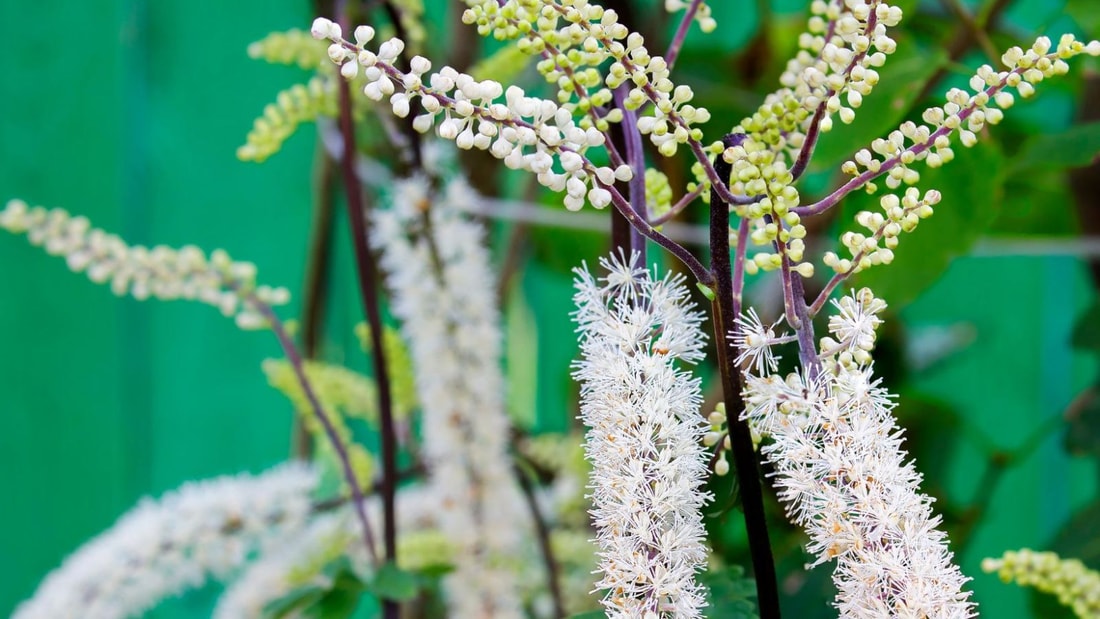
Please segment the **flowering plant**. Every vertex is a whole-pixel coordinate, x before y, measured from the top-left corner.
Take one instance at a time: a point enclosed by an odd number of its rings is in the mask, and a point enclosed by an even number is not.
[[[599,607],[608,617],[674,618],[747,611],[778,618],[782,601],[775,556],[776,505],[808,538],[809,568],[832,569],[831,605],[843,616],[969,617],[978,612],[917,466],[907,454],[893,396],[876,370],[875,354],[889,299],[874,278],[907,249],[900,239],[952,204],[950,193],[916,185],[984,139],[1014,104],[1047,79],[1068,73],[1076,55],[1100,56],[1100,42],[1040,36],[1029,48],[1010,47],[935,104],[895,124],[841,161],[820,163],[831,147],[827,137],[855,122],[890,70],[906,11],[883,0],[817,0],[774,89],[730,131],[711,137],[713,114],[677,76],[689,31],[722,28],[711,8],[701,1],[665,3],[679,23],[663,53],[619,11],[584,0],[466,0],[461,21],[505,46],[475,70],[435,65],[428,57],[422,4],[396,0],[385,3],[387,27],[353,26],[356,7],[338,5],[304,32],[273,35],[251,47],[252,55],[316,70],[307,84],[286,90],[256,123],[237,156],[259,162],[275,154],[299,123],[317,119],[326,137],[325,171],[343,180],[359,298],[367,321],[359,333],[372,365],[369,376],[315,358],[316,316],[305,320],[304,347],[276,310],[290,301],[286,289],[257,285],[256,268],[220,252],[131,245],[78,217],[12,200],[0,214],[0,223],[122,296],[195,299],[218,308],[241,328],[271,331],[286,360],[264,365],[271,383],[290,398],[300,415],[302,454],[316,463],[292,491],[271,483],[272,501],[294,503],[294,527],[270,517],[284,548],[239,549],[237,515],[213,528],[215,540],[164,541],[199,573],[128,598],[129,575],[83,594],[104,602],[95,616],[130,616],[161,596],[201,582],[207,572],[235,583],[219,604],[219,616],[349,613],[369,597],[387,619],[404,612],[459,617],[562,616]],[[499,289],[480,225],[493,185],[479,174],[487,158],[526,175],[572,211],[607,208],[613,249],[596,274],[576,263],[575,312],[581,354],[574,367],[584,428],[582,465],[569,452],[579,439],[529,436],[506,409]],[[41,601],[91,554],[124,556],[146,518],[140,508],[50,577],[17,616],[40,616]],[[709,506],[721,507],[718,478],[733,477],[748,552],[734,568],[707,527]],[[701,380],[692,373],[709,345],[691,286],[710,304],[711,347],[722,395],[705,408]],[[673,231],[697,212],[706,213],[705,253],[696,252]],[[777,311],[751,305],[750,278],[774,282]],[[359,150],[364,125],[385,136],[386,165]],[[546,79],[547,93],[492,76],[519,73],[530,63]],[[726,585],[747,589],[737,567],[751,567],[753,595],[727,594],[705,572],[735,574]],[[205,570],[204,548],[235,547],[229,563]],[[441,144],[450,143],[482,163],[463,168]],[[655,249],[665,253],[685,274],[663,275]],[[836,243],[816,222],[840,213]],[[377,440],[365,443],[354,435],[360,421],[373,429]],[[235,498],[224,492],[209,512],[224,513]],[[520,204],[510,216],[545,213]]]

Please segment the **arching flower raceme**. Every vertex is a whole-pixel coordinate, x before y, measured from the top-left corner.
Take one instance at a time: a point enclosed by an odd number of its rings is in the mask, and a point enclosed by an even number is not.
[[[258,476],[242,475],[189,483],[155,501],[145,500],[115,523],[112,528],[84,545],[43,581],[33,597],[14,611],[17,619],[55,619],[59,617],[80,617],[88,619],[123,619],[144,613],[165,598],[204,585],[208,578],[224,578],[247,561],[253,553],[278,545],[304,528],[311,511],[311,494],[318,480],[315,471],[303,465],[284,465]]]
[[[463,207],[477,197],[462,180],[449,181],[440,195],[431,195],[429,179],[417,177],[397,182],[390,210],[376,212],[371,242],[383,251],[381,261],[392,294],[392,310],[400,319],[415,367],[418,396],[423,412],[422,435],[429,478],[438,501],[440,528],[455,544],[455,570],[444,579],[451,618],[520,618],[521,612],[513,562],[519,554],[521,522],[524,518],[523,501],[512,474],[508,451],[510,425],[504,409],[502,372],[500,367],[501,331],[489,258],[480,228],[462,216]]]
[[[681,277],[652,278],[646,270],[638,267],[635,258],[600,260],[608,275],[598,281],[584,269],[577,269],[575,304],[582,355],[573,376],[582,383],[581,416],[587,427],[586,454],[592,465],[590,486],[600,559],[598,588],[607,591],[603,603],[610,618],[698,618],[706,600],[695,576],[707,559],[701,509],[710,497],[701,488],[708,471],[702,441],[707,426],[699,410],[701,399],[699,381],[675,365],[677,359],[691,364],[701,359],[705,338],[700,329],[701,315],[693,309]]]

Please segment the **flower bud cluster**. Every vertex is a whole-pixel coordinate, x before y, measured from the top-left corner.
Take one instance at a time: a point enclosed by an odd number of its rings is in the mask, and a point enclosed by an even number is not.
[[[51,619],[59,617],[80,617],[90,619],[123,619],[144,614],[161,600],[204,585],[209,578],[226,579],[258,551],[274,549],[298,534],[305,526],[311,512],[311,494],[319,481],[315,470],[302,465],[283,465],[258,476],[242,475],[188,483],[156,500],[146,499],[120,518],[110,529],[82,546],[42,581],[34,596],[15,610],[14,619]]]
[[[770,271],[780,268],[785,254],[792,263],[791,269],[804,277],[812,277],[814,268],[812,263],[803,261],[805,246],[803,240],[807,233],[799,215],[792,210],[800,204],[800,194],[793,185],[794,178],[783,158],[760,142],[746,138],[742,143],[725,149],[722,156],[731,166],[730,188],[735,193],[759,199],[753,203],[738,207],[738,214],[750,220],[754,226],[749,238],[754,245],[769,248],[752,255],[745,265],[746,272],[751,275],[761,270]]]
[[[839,115],[843,123],[851,123],[865,96],[869,95],[879,79],[877,70],[896,49],[896,42],[887,35],[887,28],[896,26],[902,18],[901,10],[880,0],[815,0],[811,5],[812,14],[807,31],[799,39],[801,50],[788,64],[780,79],[782,88],[768,96],[755,114],[741,122],[740,130],[749,136],[750,141],[758,142],[778,154],[784,154],[792,164],[798,157],[814,124],[823,133],[831,129],[833,115]]]
[[[834,251],[825,252],[823,262],[837,273],[857,273],[875,265],[891,263],[901,234],[914,231],[921,220],[931,217],[934,213],[934,206],[940,202],[942,196],[938,190],[929,190],[922,196],[918,188],[908,187],[902,197],[888,193],[880,198],[882,213],[862,211],[856,215],[856,222],[868,232],[847,231],[842,234],[840,240],[848,251],[850,258],[840,258]]]
[[[414,118],[413,127],[423,133],[435,126],[438,136],[454,141],[459,148],[486,150],[513,169],[523,169],[536,174],[540,183],[555,191],[566,191],[565,206],[571,210],[579,210],[586,200],[599,209],[612,201],[611,184],[632,178],[630,166],[595,166],[585,155],[587,149],[605,145],[605,135],[593,127],[583,128],[576,123],[571,112],[551,101],[527,96],[519,87],[511,86],[505,91],[500,83],[490,80],[480,81],[446,66],[430,76],[431,62],[418,55],[411,59],[409,73],[401,72],[392,64],[405,47],[400,39],[389,39],[375,53],[361,47],[375,36],[369,26],[360,26],[355,33],[357,44],[341,39],[339,26],[323,18],[317,18],[313,28],[314,35],[327,37],[334,41],[329,50],[330,58],[341,66],[341,73],[350,79],[363,67],[367,83],[363,92],[374,101],[387,96],[395,114],[403,118],[410,113],[412,101],[419,96],[423,113]]]
[[[702,32],[707,33],[713,32],[717,26],[717,23],[712,16],[712,12],[710,6],[704,2],[700,2],[694,15],[694,19],[699,25]],[[691,0],[664,0],[664,7],[667,12],[672,13],[689,8],[691,4]]]
[[[208,256],[194,245],[176,249],[161,245],[151,248],[128,244],[117,236],[92,227],[87,218],[73,216],[61,209],[32,208],[20,200],[11,200],[0,214],[0,227],[12,233],[25,234],[33,245],[42,247],[51,255],[65,257],[68,267],[75,272],[84,272],[95,283],[107,283],[117,296],[129,295],[139,300],[153,297],[164,300],[184,299],[195,300],[217,307],[227,316],[234,316],[239,327],[246,329],[264,328],[267,320],[256,310],[255,303],[271,306],[289,303],[289,291],[256,284],[256,267],[253,263],[233,261],[224,250],[216,250]]]
[[[623,104],[629,109],[638,109],[648,103],[654,104],[654,116],[639,118],[638,126],[664,156],[673,156],[680,145],[702,140],[702,132],[692,125],[707,122],[711,116],[707,109],[689,105],[695,93],[686,85],[677,86],[671,80],[668,64],[663,57],[650,54],[641,35],[630,31],[618,21],[617,13],[584,0],[510,0],[501,6],[494,0],[467,0],[469,8],[464,15],[464,22],[477,24],[480,32],[506,39],[524,37],[519,44],[521,49],[544,56],[538,67],[548,80],[559,87],[558,97],[570,111],[577,109],[591,114],[594,120],[581,126],[594,126],[602,131],[607,130],[607,122],[621,121],[621,112],[614,110],[601,119],[594,109],[611,101],[611,91],[624,84],[632,85]],[[611,62],[602,78],[598,68],[609,58]]]
[[[838,312],[830,317],[828,325],[830,335],[820,339],[821,357],[827,361],[834,361],[845,369],[849,370],[870,365],[872,361],[871,352],[876,344],[876,329],[883,322],[878,316],[887,306],[886,302],[876,297],[869,288],[863,288],[846,296],[831,301]]]
[[[673,194],[668,177],[662,172],[654,168],[647,168],[645,172],[645,189],[647,212],[651,219],[656,219],[667,213],[671,209]]]
[[[714,473],[719,476],[726,476],[730,471],[730,465],[726,455],[731,449],[731,439],[729,433],[725,402],[717,402],[715,409],[707,417],[709,428],[702,440],[704,447],[717,450],[717,458],[712,460]]]
[[[1014,105],[1015,97],[1006,88],[1015,88],[1020,97],[1029,98],[1035,91],[1034,86],[1048,77],[1064,74],[1069,68],[1066,60],[1083,53],[1100,57],[1100,40],[1086,44],[1066,33],[1053,49],[1050,38],[1041,37],[1026,51],[1018,47],[1009,49],[1001,58],[1007,70],[998,72],[988,65],[982,65],[970,80],[970,91],[954,88],[947,93],[945,105],[928,108],[922,115],[924,124],[919,125],[908,120],[884,139],[875,139],[870,148],[858,151],[853,159],[842,164],[842,172],[858,178],[873,178],[886,171],[885,185],[892,189],[916,183],[921,176],[911,165],[922,161],[934,169],[954,159],[951,134],[957,132],[959,142],[966,147],[973,146],[986,124],[998,124],[1003,118],[1003,111]],[[878,188],[868,180],[865,187],[872,192]]]
[[[1035,587],[1039,591],[1056,595],[1060,603],[1070,608],[1079,617],[1083,619],[1100,616],[1100,573],[1089,569],[1080,561],[1075,559],[1063,559],[1053,552],[1038,552],[1027,549],[1016,551],[1007,551],[1001,559],[985,558],[981,565],[983,572],[997,573],[1004,582],[1015,581],[1018,585]]]
[[[300,123],[313,121],[322,116],[335,117],[338,113],[338,100],[336,86],[330,77],[323,76],[315,76],[305,85],[297,84],[279,93],[275,102],[264,107],[263,116],[256,119],[251,130],[246,137],[246,143],[237,149],[237,157],[243,161],[262,162],[280,150],[282,145],[296,130]]]

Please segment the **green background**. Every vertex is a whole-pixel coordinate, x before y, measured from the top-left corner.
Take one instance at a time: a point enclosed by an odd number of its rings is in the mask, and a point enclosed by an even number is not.
[[[31,203],[63,207],[137,243],[223,247],[236,258],[256,262],[263,282],[300,289],[310,216],[310,172],[315,132],[307,127],[263,166],[238,162],[234,152],[264,104],[303,74],[247,59],[245,46],[272,30],[309,25],[309,7],[299,0],[208,3],[131,1],[6,3],[0,4],[0,201],[19,196]],[[103,529],[143,495],[160,493],[190,479],[267,468],[290,453],[290,409],[267,385],[258,362],[279,352],[268,334],[241,332],[211,308],[183,303],[141,303],[112,296],[17,237],[0,238],[0,614],[31,594],[36,582],[82,542]],[[1048,416],[1058,415],[1094,374],[1095,367],[1067,346],[1074,317],[1092,300],[1092,289],[1080,260],[1064,257],[986,256],[957,259],[944,277],[904,310],[903,321],[910,327],[963,324],[973,327],[974,344],[912,379],[914,387],[962,411],[962,442],[933,456],[949,467],[944,493],[964,504],[974,495],[983,441],[1011,450]],[[1028,617],[1025,595],[976,569],[982,557],[1023,546],[1042,547],[1074,509],[1096,494],[1095,463],[1068,459],[1053,436],[1022,465],[1009,471],[962,562],[986,617]],[[544,419],[564,420],[571,396],[566,367],[573,354],[567,317],[569,276],[563,268],[535,265],[524,273],[523,290],[538,333],[524,345],[538,383],[528,395]],[[346,267],[336,269],[332,327],[336,333],[354,323],[359,312]],[[211,591],[166,604],[160,616],[203,616]],[[1043,11],[1058,3],[1027,2],[1016,11]],[[717,12],[720,24],[739,30],[746,23]],[[940,208],[952,208],[950,194]]]

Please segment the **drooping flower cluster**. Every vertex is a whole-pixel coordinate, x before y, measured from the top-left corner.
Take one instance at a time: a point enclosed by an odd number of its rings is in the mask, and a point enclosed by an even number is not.
[[[502,372],[500,367],[501,337],[500,319],[493,294],[494,283],[481,229],[461,214],[477,196],[461,180],[450,180],[438,195],[432,193],[430,180],[417,177],[396,182],[390,210],[376,212],[371,241],[382,253],[381,261],[392,295],[392,312],[401,319],[416,373],[417,389],[423,412],[422,435],[429,478],[440,509],[440,527],[455,546],[455,570],[444,580],[451,613],[456,619],[521,617],[513,562],[517,556],[523,503],[511,471],[508,449],[510,425],[504,409]]]
[[[33,597],[15,610],[15,619],[54,619],[58,617],[81,617],[89,619],[123,619],[146,612],[162,599],[201,586],[210,578],[224,578],[257,552],[277,546],[303,529],[311,511],[311,494],[318,480],[315,471],[302,465],[284,465],[259,476],[243,475],[189,483],[155,501],[145,500],[115,523],[111,529],[81,547],[43,581]]]
[[[505,39],[520,38],[520,49],[543,56],[539,68],[548,81],[558,86],[558,98],[566,109],[590,114],[584,123],[606,131],[606,121],[617,122],[622,119],[622,112],[613,110],[604,118],[594,108],[611,102],[613,90],[629,82],[630,88],[623,101],[626,109],[637,109],[651,102],[655,107],[654,116],[638,118],[638,128],[647,135],[662,154],[670,157],[676,153],[678,146],[702,139],[702,133],[693,124],[707,122],[710,117],[708,110],[689,105],[695,93],[687,86],[677,86],[670,80],[670,68],[663,57],[651,55],[642,36],[619,23],[617,13],[585,0],[510,0],[502,5],[494,0],[467,0],[468,9],[464,15],[464,22],[478,25],[479,32]],[[696,13],[702,23],[710,26],[709,10],[705,7]],[[597,69],[608,60],[612,61],[605,76]]]
[[[710,498],[701,488],[708,471],[702,441],[707,426],[699,410],[701,399],[699,381],[675,365],[678,360],[694,364],[702,357],[701,315],[693,309],[681,277],[654,278],[636,264],[636,256],[628,261],[618,258],[600,260],[609,273],[598,281],[585,270],[577,270],[575,302],[582,357],[573,376],[582,383],[581,417],[588,428],[585,453],[592,466],[590,484],[600,560],[596,588],[606,591],[603,603],[610,618],[681,619],[699,617],[706,600],[694,576],[707,562],[701,508]]]
[[[1070,608],[1080,619],[1090,619],[1100,616],[1100,573],[1089,569],[1080,561],[1075,559],[1062,559],[1054,552],[1039,552],[1023,549],[1018,551],[1007,551],[1001,559],[986,558],[982,563],[983,572],[997,573],[1004,582],[1015,582],[1022,586],[1031,586],[1042,592],[1056,595],[1060,603]]]
[[[840,312],[829,320],[830,335],[822,340],[822,366],[815,377],[806,369],[786,376],[745,374],[745,417],[757,433],[771,439],[760,450],[775,467],[776,486],[790,520],[806,529],[811,541],[808,551],[816,557],[813,566],[836,559],[833,579],[838,589],[836,605],[843,617],[970,617],[975,611],[962,587],[967,580],[953,563],[945,534],[937,528],[941,520],[931,512],[932,499],[919,491],[921,476],[905,458],[902,432],[892,414],[892,397],[873,376],[870,356],[884,303],[865,289],[835,303]]]
[[[143,301],[151,296],[164,300],[182,299],[197,300],[218,308],[227,316],[233,316],[241,328],[262,328],[267,322],[254,306],[258,302],[270,306],[286,304],[290,300],[287,289],[256,285],[256,267],[253,263],[233,261],[223,250],[216,250],[208,256],[194,245],[178,249],[162,246],[148,247],[128,244],[117,236],[91,226],[87,218],[73,216],[61,209],[32,208],[20,200],[11,200],[0,214],[0,227],[12,233],[25,234],[32,245],[41,246],[50,254],[64,257],[69,268],[76,272],[84,272],[95,283],[108,283],[115,295],[128,295]]]
[[[319,17],[312,28],[313,36],[334,41],[329,49],[329,57],[341,67],[341,73],[349,79],[357,75],[362,67],[368,80],[363,92],[374,101],[387,96],[396,116],[405,117],[410,113],[412,100],[418,97],[423,112],[413,120],[417,131],[426,132],[435,124],[438,136],[454,141],[459,148],[486,150],[513,169],[523,169],[536,174],[540,183],[553,190],[566,192],[565,205],[572,210],[579,210],[586,199],[600,209],[612,201],[607,187],[619,180],[629,180],[632,175],[629,166],[596,166],[584,155],[588,149],[605,145],[605,134],[593,127],[583,128],[575,121],[571,112],[551,101],[527,96],[520,87],[510,86],[506,91],[500,83],[490,80],[479,81],[448,66],[428,76],[432,63],[419,55],[411,59],[408,74],[400,70],[393,64],[404,49],[404,43],[396,38],[383,42],[375,53],[363,47],[374,38],[374,30],[368,26],[359,26],[355,32],[356,44],[343,40],[339,25]],[[555,162],[563,172],[554,172]]]

